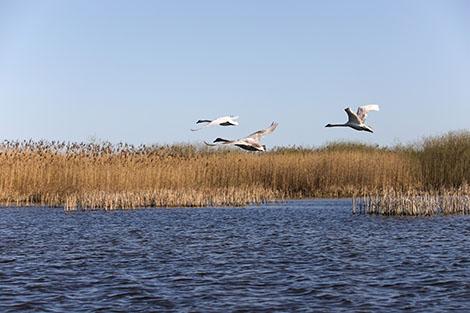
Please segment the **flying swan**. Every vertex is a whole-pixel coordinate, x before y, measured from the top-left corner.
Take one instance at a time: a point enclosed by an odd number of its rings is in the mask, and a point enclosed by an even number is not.
[[[216,119],[212,120],[206,120],[208,119],[203,120],[199,120],[195,123],[197,124],[206,123],[206,125],[196,129],[191,129],[191,131],[197,131],[202,129],[205,128],[218,125],[223,126],[236,126],[240,124],[237,120],[240,118],[237,116],[223,116],[225,117],[220,117]]]
[[[214,144],[210,144],[205,142],[206,145],[211,146],[215,146],[220,143],[226,145],[234,145],[242,149],[250,151],[262,151],[262,152],[266,151],[266,146],[261,144],[261,139],[265,136],[274,132],[278,125],[278,123],[273,122],[268,128],[261,130],[251,134],[244,138],[235,140],[229,140],[221,138],[214,139]]]
[[[357,113],[352,112],[349,107],[345,109],[348,116],[348,121],[343,124],[328,124],[324,127],[350,127],[356,130],[361,131],[367,131],[373,133],[373,129],[365,124],[365,122],[368,112],[373,111],[379,111],[379,106],[375,104],[370,104],[368,105],[360,106],[357,111]]]

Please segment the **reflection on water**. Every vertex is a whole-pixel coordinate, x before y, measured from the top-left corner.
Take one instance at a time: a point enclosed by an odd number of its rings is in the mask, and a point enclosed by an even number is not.
[[[424,312],[463,311],[470,306],[470,220],[468,216],[413,218],[364,216],[351,216],[349,201],[291,201],[284,204],[250,208],[198,209],[157,209],[108,213],[102,212],[66,214],[57,209],[0,209],[0,312],[46,311],[56,312],[131,311],[198,311],[205,312],[240,311],[324,311],[330,309],[337,311],[403,311]]]

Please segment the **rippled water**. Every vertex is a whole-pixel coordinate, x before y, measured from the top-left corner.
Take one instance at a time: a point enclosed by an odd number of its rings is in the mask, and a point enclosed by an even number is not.
[[[404,218],[350,215],[350,201],[300,201],[277,205],[245,208],[203,209],[153,209],[128,212],[95,212],[67,214],[58,209],[0,209],[0,312],[142,312],[189,311],[193,312],[352,311],[379,311],[388,312],[409,310],[415,312],[466,311],[470,306],[470,218],[465,216],[421,218]]]

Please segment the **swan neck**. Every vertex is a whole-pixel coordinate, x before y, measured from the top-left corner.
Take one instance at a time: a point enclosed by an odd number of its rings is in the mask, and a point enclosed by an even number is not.
[[[345,124],[328,124],[328,127],[346,127],[349,125]]]

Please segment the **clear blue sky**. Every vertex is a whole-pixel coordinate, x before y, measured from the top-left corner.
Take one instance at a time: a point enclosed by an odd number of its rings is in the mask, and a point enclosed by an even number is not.
[[[0,1],[0,139],[86,140],[92,136],[114,142],[149,143],[199,142],[216,136],[239,137],[269,125],[274,120],[280,123],[277,132],[265,140],[268,145],[319,145],[336,139],[350,139],[382,144],[407,143],[424,136],[442,133],[451,130],[470,129],[470,1],[385,0],[355,1],[239,1],[207,0],[189,1]],[[378,102],[382,111],[369,114],[368,122],[377,131],[373,134],[345,129],[324,129],[326,122],[345,122],[344,107]],[[189,131],[196,119],[216,117],[227,114],[240,115],[241,127],[207,130],[194,133]]]

